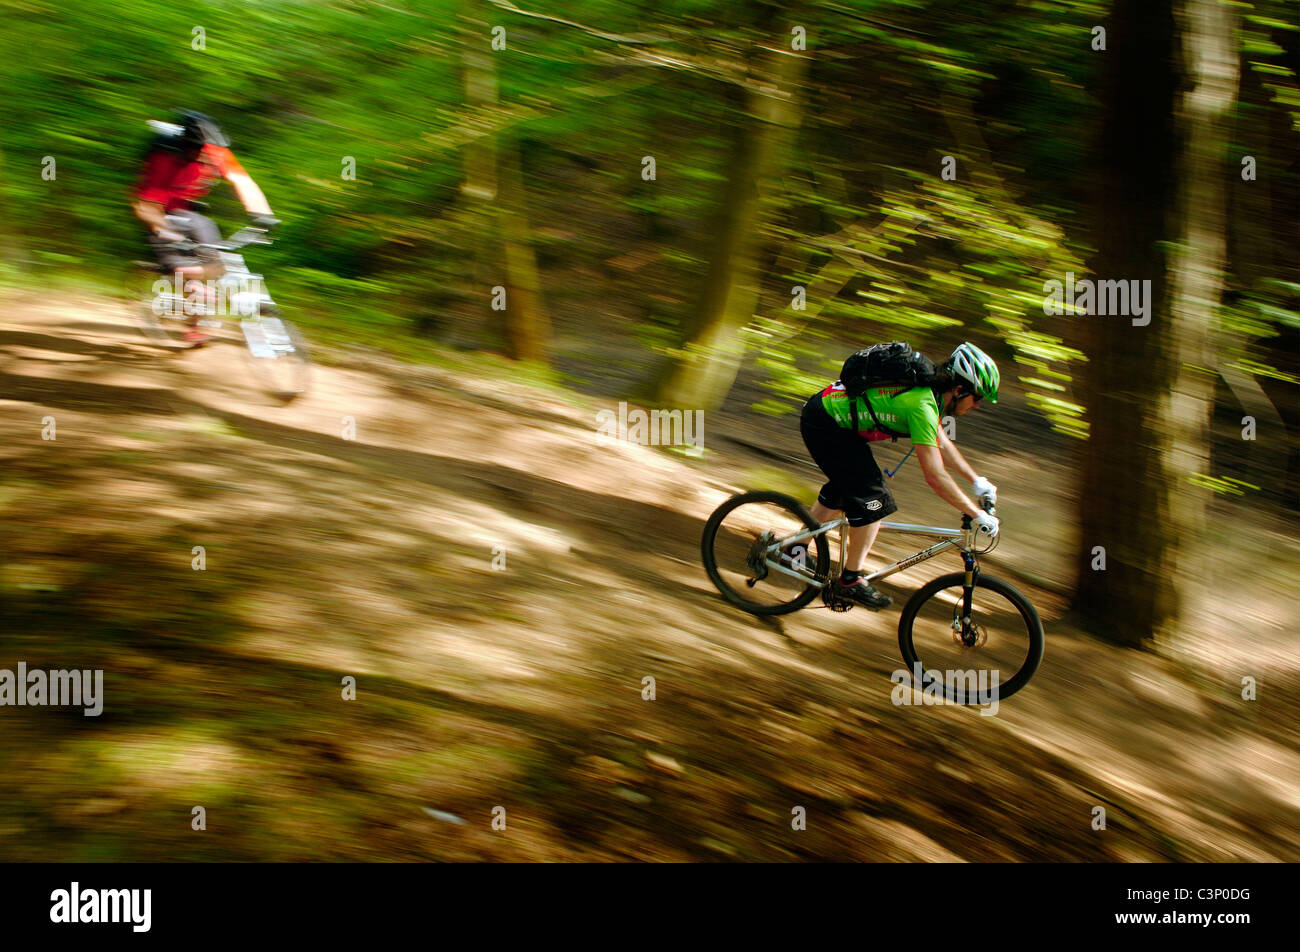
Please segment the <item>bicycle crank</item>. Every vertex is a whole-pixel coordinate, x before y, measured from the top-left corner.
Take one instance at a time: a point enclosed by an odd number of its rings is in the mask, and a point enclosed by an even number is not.
[[[826,607],[835,612],[846,612],[854,607],[854,602],[845,596],[839,594],[834,591],[835,587],[834,582],[829,582],[822,587],[821,596]]]

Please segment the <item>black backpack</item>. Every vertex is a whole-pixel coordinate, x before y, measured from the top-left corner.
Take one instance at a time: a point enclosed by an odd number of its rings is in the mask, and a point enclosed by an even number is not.
[[[933,362],[903,341],[877,344],[851,354],[846,360],[841,371],[840,380],[849,398],[855,432],[860,431],[857,416],[857,399],[865,396],[866,391],[873,387],[894,384],[905,387],[930,386],[937,372]],[[868,399],[864,400],[877,430],[890,433],[895,432],[881,425]]]
[[[148,143],[143,152],[142,159],[147,159],[158,151],[179,152],[181,148],[182,127],[173,123],[151,120],[147,123],[150,128],[150,137]]]

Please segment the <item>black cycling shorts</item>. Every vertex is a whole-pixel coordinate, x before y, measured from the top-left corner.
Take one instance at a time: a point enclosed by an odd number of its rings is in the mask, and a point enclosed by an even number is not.
[[[818,501],[827,508],[844,512],[850,526],[859,527],[876,522],[897,511],[897,506],[871,450],[870,443],[849,429],[839,427],[822,407],[819,393],[806,404],[801,417],[801,434],[813,459],[828,479],[819,492]]]

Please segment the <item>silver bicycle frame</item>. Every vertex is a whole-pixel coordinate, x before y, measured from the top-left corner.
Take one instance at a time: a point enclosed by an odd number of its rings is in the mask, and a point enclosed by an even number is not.
[[[881,531],[936,537],[942,540],[913,555],[895,562],[863,577],[868,583],[884,578],[931,558],[950,548],[959,548],[965,552],[974,546],[974,529],[967,530],[912,524],[881,522]],[[847,520],[842,517],[823,524],[816,530],[804,530],[794,535],[777,540],[765,550],[765,563],[769,568],[820,588],[828,583],[810,577],[806,574],[794,571],[780,564],[781,550],[840,528],[840,566],[847,550]],[[828,577],[833,578],[839,573],[833,570]]]

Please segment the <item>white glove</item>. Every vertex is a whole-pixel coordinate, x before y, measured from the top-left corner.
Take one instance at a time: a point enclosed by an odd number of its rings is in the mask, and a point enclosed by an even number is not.
[[[978,475],[971,484],[976,495],[976,501],[981,504],[986,502],[991,506],[996,505],[997,488],[986,478]]]
[[[997,537],[999,529],[999,520],[995,516],[982,512],[971,519],[971,526],[982,534],[988,536],[991,540]]]

